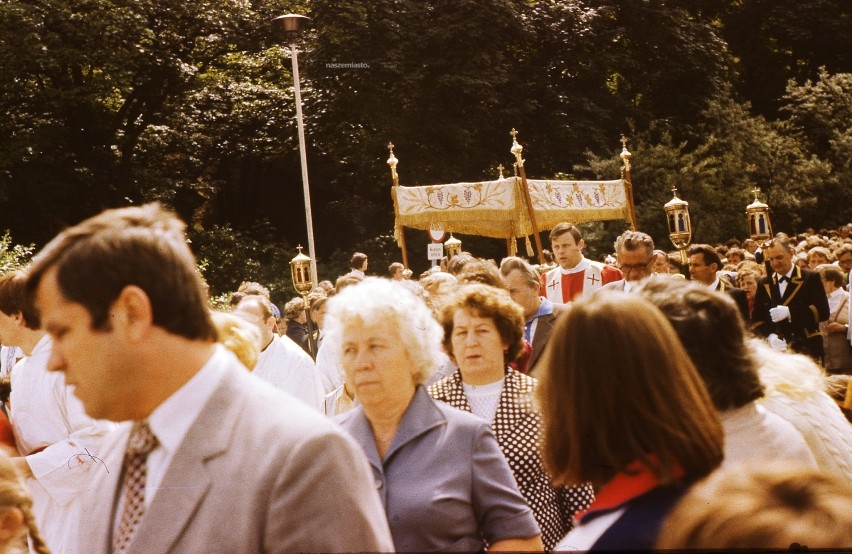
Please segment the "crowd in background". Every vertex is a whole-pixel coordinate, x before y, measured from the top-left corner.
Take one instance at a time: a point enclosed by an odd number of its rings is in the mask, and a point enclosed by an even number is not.
[[[10,377],[0,432],[11,459],[0,458],[0,509],[14,516],[0,527],[0,546],[43,552],[235,551],[619,550],[665,548],[840,548],[852,546],[852,415],[849,275],[852,268],[852,224],[830,231],[691,247],[682,253],[659,251],[646,233],[625,230],[602,261],[586,259],[581,229],[563,222],[551,231],[545,265],[512,256],[497,262],[462,252],[415,278],[399,261],[376,272],[362,252],[352,255],[351,271],[277,307],[263,283],[245,282],[231,295],[231,310],[209,312],[179,221],[156,205],[107,212],[61,234],[26,268],[0,277],[0,336],[4,374]],[[16,468],[28,492],[5,466]]]

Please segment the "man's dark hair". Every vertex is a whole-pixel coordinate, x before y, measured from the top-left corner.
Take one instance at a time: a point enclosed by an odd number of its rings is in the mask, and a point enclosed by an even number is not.
[[[0,277],[0,311],[9,316],[13,316],[18,312],[23,316],[26,327],[32,330],[37,330],[40,326],[40,321],[37,313],[34,309],[31,303],[27,301],[26,288],[27,274],[21,270],[13,270]]]
[[[356,270],[360,270],[368,258],[366,254],[358,252],[353,254],[350,263],[350,268]]]
[[[572,237],[577,245],[582,238],[582,235],[579,229],[574,224],[565,222],[561,222],[554,227],[549,234],[549,238],[551,241],[567,233],[571,233]]]
[[[717,251],[711,246],[707,244],[694,244],[688,248],[687,252],[689,256],[697,254],[702,255],[703,263],[706,265],[716,264],[716,271],[722,270],[723,266],[721,259]]]
[[[184,234],[186,224],[156,202],[140,206],[108,210],[64,231],[46,245],[33,261],[26,284],[28,301],[32,302],[40,282],[48,271],[55,269],[58,286],[66,300],[83,305],[90,315],[92,329],[110,330],[109,309],[126,286],[136,286],[145,292],[151,304],[153,323],[172,334],[195,340],[216,340],[216,334],[210,314],[205,293]]]

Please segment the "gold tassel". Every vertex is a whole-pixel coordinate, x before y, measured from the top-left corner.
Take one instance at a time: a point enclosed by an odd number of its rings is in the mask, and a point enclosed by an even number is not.
[[[527,257],[532,258],[534,255],[533,247],[532,246],[529,236],[525,236],[525,244]]]

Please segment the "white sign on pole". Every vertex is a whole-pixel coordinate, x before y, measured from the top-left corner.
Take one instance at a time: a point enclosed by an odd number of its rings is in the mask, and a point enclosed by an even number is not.
[[[442,243],[427,244],[427,260],[440,260],[444,254],[443,247]]]

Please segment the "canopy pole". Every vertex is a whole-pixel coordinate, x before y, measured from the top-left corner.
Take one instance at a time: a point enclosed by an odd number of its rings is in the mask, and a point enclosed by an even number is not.
[[[627,149],[626,146],[628,139],[622,134],[621,141],[623,148],[620,156],[623,162],[621,170],[622,179],[625,183],[629,205],[629,211],[631,227],[632,232],[636,230],[636,213],[634,201],[633,188],[631,173],[630,159],[632,155]]]
[[[395,214],[395,234],[401,250],[402,258],[402,262],[405,268],[408,269],[408,258],[404,232],[404,227],[397,223],[396,212]],[[386,163],[390,166],[392,179],[392,186],[395,188],[399,186],[398,174],[396,168],[399,160],[394,155],[393,150],[394,146],[391,142],[388,143],[389,157]]]
[[[516,140],[517,131],[513,128],[510,134],[513,138],[513,144],[510,151],[516,158],[515,168],[520,175],[522,188],[524,192],[528,215],[530,219],[531,226],[540,264],[546,263],[544,258],[542,246],[534,210],[524,168],[524,161],[521,156],[523,148]]]

